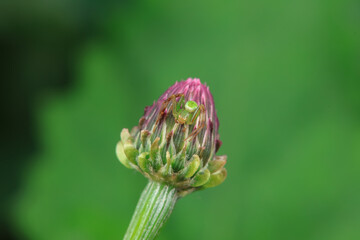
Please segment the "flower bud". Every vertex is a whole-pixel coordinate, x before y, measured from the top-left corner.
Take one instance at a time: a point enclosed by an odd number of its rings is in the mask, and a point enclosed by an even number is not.
[[[218,132],[219,124],[213,99],[208,87],[201,83],[199,79],[189,79],[181,82],[177,82],[172,86],[152,105],[145,108],[144,116],[140,119],[139,124],[130,131],[124,128],[121,133],[121,139],[116,148],[116,152],[119,159],[126,167],[136,169],[149,179],[167,184],[176,187],[182,196],[193,191],[215,186],[223,182],[226,177],[226,170],[223,168],[226,162],[226,156],[214,156],[221,144]]]

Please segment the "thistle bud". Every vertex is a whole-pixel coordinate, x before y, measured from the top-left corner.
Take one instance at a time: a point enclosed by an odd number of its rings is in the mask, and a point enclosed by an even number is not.
[[[139,121],[139,125],[133,128],[130,133],[126,128],[121,133],[121,139],[116,148],[117,155],[121,163],[127,167],[136,169],[149,179],[167,184],[175,187],[181,195],[185,195],[193,191],[218,185],[226,179],[226,172],[224,168],[226,161],[226,156],[214,156],[221,144],[218,133],[219,125],[213,99],[208,87],[201,83],[199,79],[189,79],[185,81],[177,82],[172,86],[152,105],[145,108],[144,115]]]

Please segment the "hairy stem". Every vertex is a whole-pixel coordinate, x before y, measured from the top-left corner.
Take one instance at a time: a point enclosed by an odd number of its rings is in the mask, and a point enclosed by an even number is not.
[[[155,238],[160,229],[169,217],[176,202],[178,197],[176,189],[170,186],[156,182],[150,181],[142,193],[136,208],[129,226],[123,240],[144,240],[142,239],[150,240]]]

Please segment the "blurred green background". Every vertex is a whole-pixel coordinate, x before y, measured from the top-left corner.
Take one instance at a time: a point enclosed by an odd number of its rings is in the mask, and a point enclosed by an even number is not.
[[[360,2],[356,0],[254,1],[115,1],[3,0],[0,4],[1,87],[2,131],[1,142],[0,239],[68,240],[122,239],[146,180],[141,175],[122,166],[116,158],[114,150],[122,128],[136,125],[146,105],[151,105],[173,82],[196,76],[209,85],[214,97],[220,122],[220,133],[223,145],[218,154],[228,154],[228,178],[220,187],[192,194],[180,200],[159,239],[244,239],[251,240],[274,239],[345,240],[360,239]]]

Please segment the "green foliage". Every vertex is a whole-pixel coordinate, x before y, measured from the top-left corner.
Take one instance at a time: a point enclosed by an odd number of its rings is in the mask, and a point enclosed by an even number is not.
[[[359,183],[360,165],[360,110],[359,86],[360,72],[358,67],[360,34],[358,17],[354,8],[356,1],[276,1],[220,2],[216,4],[208,1],[144,1],[140,4],[129,4],[115,10],[101,22],[103,36],[89,42],[82,48],[76,61],[77,83],[66,95],[43,95],[37,103],[38,127],[43,149],[34,157],[30,168],[24,179],[24,187],[14,208],[14,220],[20,229],[32,240],[85,239],[121,239],[126,230],[139,197],[147,181],[143,176],[126,168],[116,159],[115,148],[121,128],[134,126],[142,114],[145,105],[149,105],[176,80],[197,77],[208,83],[214,96],[220,122],[220,133],[223,144],[218,155],[227,154],[228,179],[216,188],[191,194],[179,200],[169,221],[158,239],[272,239],[327,240],[360,239],[360,187]]]

